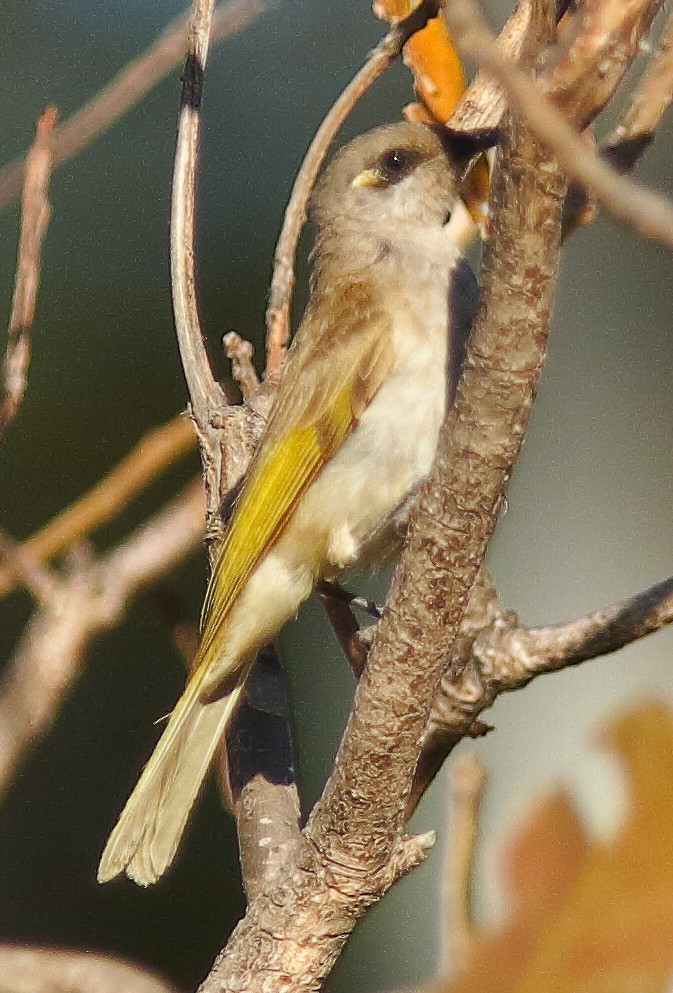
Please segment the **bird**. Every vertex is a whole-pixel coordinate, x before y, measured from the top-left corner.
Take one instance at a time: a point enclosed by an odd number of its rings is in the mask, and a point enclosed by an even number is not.
[[[257,654],[297,612],[319,580],[336,581],[345,571],[370,567],[394,554],[401,540],[391,523],[397,510],[431,470],[442,422],[453,397],[479,291],[471,268],[447,232],[447,223],[459,199],[463,149],[453,147],[440,131],[420,123],[400,122],[381,126],[351,141],[337,152],[316,185],[309,210],[316,227],[308,305],[290,350],[267,424],[237,499],[210,578],[203,606],[199,646],[191,677],[107,842],[97,872],[102,883],[124,872],[141,886],[152,884],[169,868],[216,749],[232,717]]]

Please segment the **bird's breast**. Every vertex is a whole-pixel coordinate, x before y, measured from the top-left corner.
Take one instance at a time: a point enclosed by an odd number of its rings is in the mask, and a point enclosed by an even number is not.
[[[446,285],[439,285],[422,305],[399,294],[393,294],[394,315],[390,345],[395,355],[391,372],[359,419],[352,433],[304,496],[287,535],[288,540],[300,543],[311,542],[318,553],[317,571],[324,575],[331,575],[357,563],[364,546],[406,496],[429,472],[433,462],[440,428],[445,414],[447,391],[447,322]]]

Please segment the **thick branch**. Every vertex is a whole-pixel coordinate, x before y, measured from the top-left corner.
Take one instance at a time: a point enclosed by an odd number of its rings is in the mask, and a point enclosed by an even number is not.
[[[248,902],[263,892],[292,857],[299,840],[300,804],[294,776],[292,748],[288,722],[289,714],[287,681],[275,650],[270,647],[261,652],[246,684],[244,701],[238,709],[227,735],[229,791],[239,839],[242,874]]]
[[[511,107],[524,118],[536,137],[550,149],[565,172],[618,219],[627,223],[645,237],[657,240],[673,249],[673,206],[668,199],[641,187],[608,166],[591,147],[581,140],[573,126],[545,95],[542,87],[502,56],[495,41],[473,0],[452,0],[445,13],[449,26],[459,48],[472,57],[502,86]],[[601,73],[601,86],[592,88],[578,87],[579,93],[559,88],[566,78],[560,70],[548,75],[546,83],[550,91],[556,93],[556,100],[582,126],[590,120],[596,107],[600,107],[614,89],[614,73],[609,73],[609,62]],[[629,64],[626,58],[614,61],[614,71],[621,76]],[[582,81],[594,78],[584,60]],[[571,82],[576,85],[578,68],[575,62]],[[642,17],[638,25],[644,31],[650,22]],[[628,51],[634,58],[638,45]],[[574,99],[562,100],[569,91]],[[610,87],[606,87],[604,76],[609,76]],[[650,3],[647,10],[654,9],[659,5]],[[601,21],[601,38],[606,29]]]

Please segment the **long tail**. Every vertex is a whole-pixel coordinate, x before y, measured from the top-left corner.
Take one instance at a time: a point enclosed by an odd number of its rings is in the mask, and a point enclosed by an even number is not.
[[[201,680],[190,680],[138,782],[124,808],[106,844],[98,870],[98,880],[103,883],[125,871],[132,880],[144,886],[154,883],[166,870],[173,860],[190,812],[219,742],[232,716],[250,668],[248,664],[242,666],[237,683],[227,696],[206,703],[201,697]]]

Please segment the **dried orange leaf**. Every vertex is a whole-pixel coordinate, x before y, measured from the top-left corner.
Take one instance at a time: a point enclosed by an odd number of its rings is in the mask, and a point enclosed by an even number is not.
[[[436,122],[445,123],[455,108],[465,89],[465,81],[460,60],[443,20],[438,17],[430,20],[424,28],[413,35],[404,47],[403,58],[405,63],[413,73],[416,94]],[[418,6],[419,0],[374,0],[373,9],[376,16],[394,23],[407,17]]]
[[[589,843],[570,802],[562,793],[542,802],[508,847],[505,859],[506,882],[512,894],[509,920],[496,932],[479,931],[474,938],[471,964],[456,980],[423,988],[428,993],[601,993],[666,993],[673,973],[673,726],[670,712],[657,702],[634,710],[608,728],[601,739],[621,761],[628,779],[630,802],[628,815],[611,844]]]

